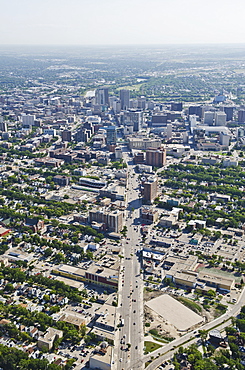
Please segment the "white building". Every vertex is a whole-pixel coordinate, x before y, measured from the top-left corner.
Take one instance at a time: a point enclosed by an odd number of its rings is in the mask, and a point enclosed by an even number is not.
[[[221,132],[220,135],[220,144],[227,147],[229,146],[230,139],[230,135],[226,134],[228,133]]]
[[[23,114],[22,117],[22,122],[23,126],[30,126],[34,125],[34,120],[35,122],[36,116],[34,115],[29,115]]]

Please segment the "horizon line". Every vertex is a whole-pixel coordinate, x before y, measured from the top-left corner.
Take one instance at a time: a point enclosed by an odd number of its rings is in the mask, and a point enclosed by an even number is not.
[[[143,44],[139,43],[119,44],[54,44],[44,44],[46,43],[38,44],[13,44],[15,43],[7,44],[1,44],[0,42],[0,47],[17,46],[46,46],[53,47],[51,46],[70,47],[76,46],[91,47],[113,47],[134,46],[154,46],[152,47],[159,46],[203,46],[201,45],[212,46],[222,45],[235,46],[244,45],[245,47],[245,42],[237,42],[233,43],[221,42],[200,42],[198,43],[161,43],[163,44],[157,43],[147,43]]]

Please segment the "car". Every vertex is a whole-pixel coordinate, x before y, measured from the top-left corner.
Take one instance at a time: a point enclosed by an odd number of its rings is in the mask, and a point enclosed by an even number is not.
[[[120,358],[119,361],[122,362],[122,358]]]
[[[139,346],[135,346],[135,349],[139,348],[137,347]]]

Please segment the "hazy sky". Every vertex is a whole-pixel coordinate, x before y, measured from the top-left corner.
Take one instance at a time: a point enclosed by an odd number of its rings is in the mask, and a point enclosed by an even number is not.
[[[76,45],[105,44],[130,44],[213,43],[245,43],[245,0],[239,0],[118,0],[0,0],[0,44],[72,44]]]

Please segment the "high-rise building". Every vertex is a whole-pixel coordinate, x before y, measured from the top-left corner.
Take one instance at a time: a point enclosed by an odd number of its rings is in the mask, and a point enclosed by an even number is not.
[[[190,129],[192,134],[194,132],[192,131],[196,128],[197,124],[197,120],[198,116],[196,115],[190,115],[189,117]]]
[[[107,88],[98,88],[100,89],[96,89],[95,96],[95,104],[102,105],[109,105],[109,89]]]
[[[121,102],[118,100],[114,100],[112,104],[112,106],[114,113],[120,113],[121,109]]]
[[[120,90],[119,94],[121,103],[121,108],[122,110],[126,110],[130,107],[129,103],[130,105],[130,90],[125,89],[121,89],[123,90]]]
[[[168,140],[172,138],[172,124],[171,123],[167,123],[166,134],[167,141]]]
[[[245,123],[245,110],[239,110],[238,113],[238,122],[241,123]]]
[[[183,106],[182,102],[171,102],[171,111],[182,111],[183,107]]]
[[[139,98],[138,97],[138,101],[137,108],[140,109],[145,110],[146,108],[146,97],[142,96]]]
[[[116,127],[114,126],[109,126],[106,128],[107,134],[107,139],[106,137],[107,145],[116,145],[117,137]]]
[[[162,167],[166,162],[166,149],[162,148],[156,149],[153,148],[149,148],[146,152],[146,164],[155,167]]]
[[[189,115],[195,115],[199,116],[200,120],[203,116],[203,110],[204,110],[202,106],[190,106],[188,111]]]
[[[144,190],[143,197],[146,203],[151,203],[154,201],[158,194],[158,182],[157,177],[150,176],[144,184]]]
[[[226,124],[226,113],[221,111],[217,111],[219,112],[215,112],[215,126],[225,126]]]
[[[62,132],[62,141],[72,142],[71,141],[71,131],[69,130],[65,130],[63,131]]]
[[[22,117],[22,125],[25,126],[33,126],[34,124],[35,119],[36,119],[35,115],[29,115],[23,114]]]
[[[91,131],[90,129],[86,129],[84,126],[83,128],[81,128],[76,132],[74,136],[74,140],[78,142],[83,142],[87,143],[91,137],[92,135]]]
[[[215,112],[210,111],[206,111],[205,113],[204,111],[204,125],[213,126],[214,122],[214,120]]]
[[[225,106],[224,109],[224,113],[225,111],[227,118],[226,116],[227,121],[232,121],[233,119],[234,107],[232,106]]]
[[[141,111],[135,111],[134,110],[130,111],[124,112],[124,122],[131,122],[133,125],[133,131],[140,131],[143,121],[143,112]]]
[[[4,121],[3,117],[0,116],[0,131],[3,132],[7,132],[8,131],[7,127],[7,123],[8,122]]]
[[[100,223],[104,223],[106,227],[107,228],[111,231],[115,232],[119,232],[122,230],[123,226],[123,212],[118,210],[113,211],[109,211],[101,209],[100,210],[94,209],[96,210],[91,210],[89,213],[89,222],[91,223],[94,221]]]
[[[221,132],[220,135],[220,144],[227,147],[229,146],[230,139],[230,135],[226,134],[228,133]]]

